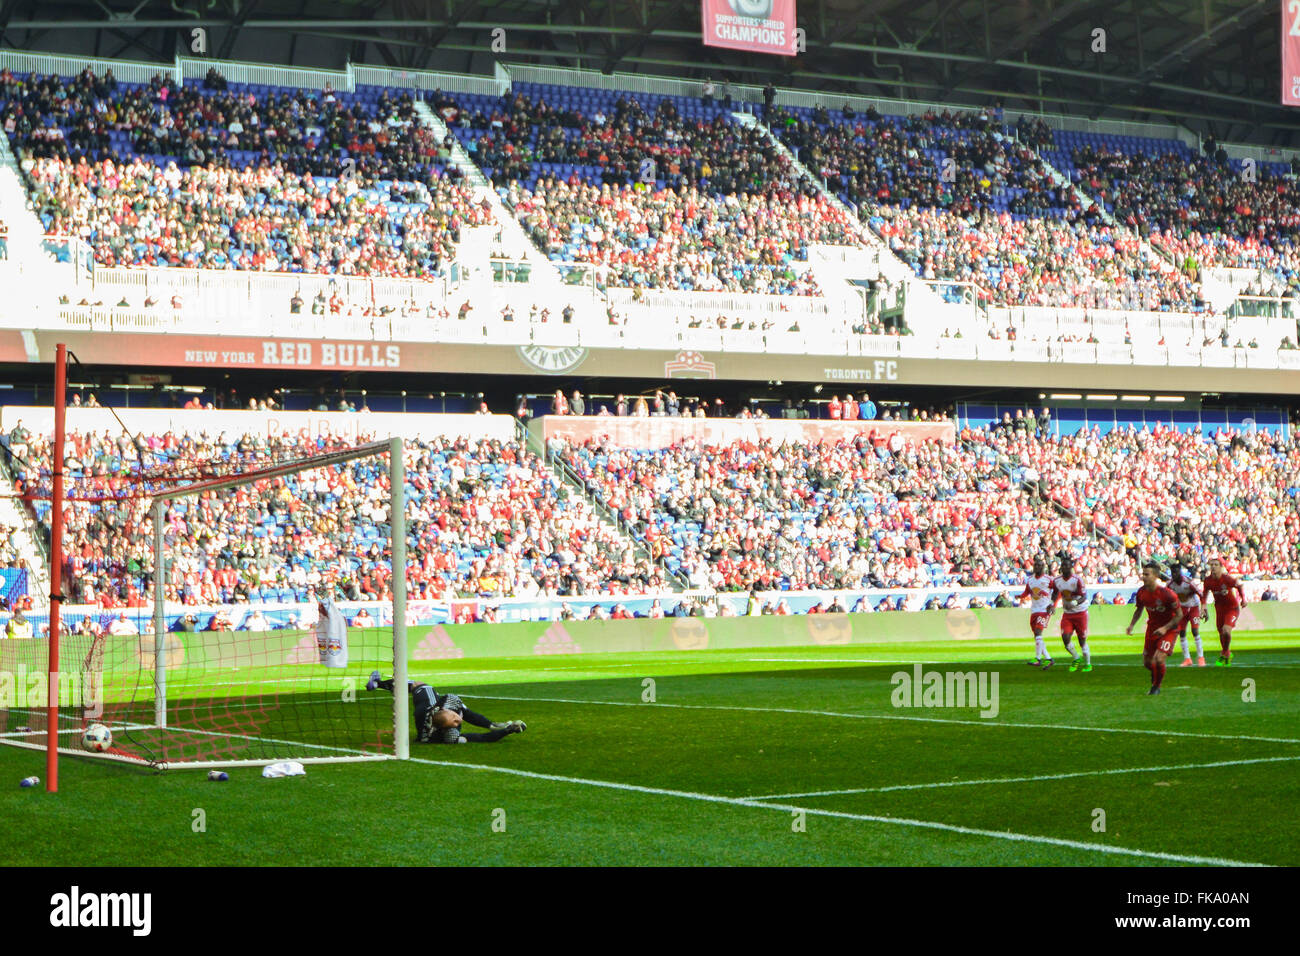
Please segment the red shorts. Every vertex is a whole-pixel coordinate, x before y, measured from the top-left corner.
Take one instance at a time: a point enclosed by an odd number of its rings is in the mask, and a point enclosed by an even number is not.
[[[1064,613],[1061,623],[1061,636],[1068,637],[1077,633],[1081,638],[1086,637],[1088,629],[1088,611],[1084,611]]]
[[[1162,635],[1156,633],[1157,629],[1164,625],[1160,625],[1155,628],[1148,627],[1145,638],[1144,656],[1150,657],[1158,650],[1167,655],[1172,653],[1176,640],[1177,628],[1166,632]]]
[[[1045,612],[1043,613],[1032,613],[1030,619],[1031,630],[1036,633],[1040,632],[1046,629],[1049,621],[1049,614]]]
[[[1216,626],[1219,630],[1226,628],[1230,629],[1235,627],[1238,619],[1239,612],[1239,608],[1235,607],[1220,606],[1217,602],[1215,605],[1216,613]]]

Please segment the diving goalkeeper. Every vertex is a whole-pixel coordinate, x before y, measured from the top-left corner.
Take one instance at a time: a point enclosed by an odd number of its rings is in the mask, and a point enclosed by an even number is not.
[[[489,743],[496,742],[511,734],[523,732],[526,728],[524,721],[514,720],[502,723],[494,722],[466,707],[456,694],[439,694],[430,685],[408,679],[408,692],[412,695],[418,743]],[[384,690],[392,693],[395,688],[394,679],[382,679],[378,670],[372,672],[366,686],[367,691]],[[488,733],[461,733],[460,729],[463,721],[472,725],[488,729]]]

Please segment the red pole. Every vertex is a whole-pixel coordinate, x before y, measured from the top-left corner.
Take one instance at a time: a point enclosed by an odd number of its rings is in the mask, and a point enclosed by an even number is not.
[[[59,648],[62,590],[64,479],[64,451],[66,396],[66,345],[61,343],[56,346],[55,391],[55,430],[53,454],[50,566],[49,656],[48,661],[47,739],[46,790],[52,793],[57,791],[58,760],[59,672]]]

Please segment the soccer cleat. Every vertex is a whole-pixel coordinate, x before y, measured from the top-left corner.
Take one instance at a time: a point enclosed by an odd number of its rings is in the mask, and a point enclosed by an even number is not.
[[[1026,662],[1027,666],[1038,667],[1043,666],[1039,660],[1036,659]]]
[[[490,730],[498,730],[507,729],[511,722],[490,722]]]
[[[525,722],[518,720],[513,720],[507,723],[507,729],[508,733],[521,733],[526,730],[526,726]]]
[[[1192,660],[1189,658],[1184,658],[1180,666],[1183,667],[1187,667],[1192,666]]]
[[[1156,687],[1151,687],[1147,693],[1147,696],[1159,695],[1161,692],[1160,688]]]
[[[1045,658],[1045,660],[1041,665],[1043,669],[1047,669],[1051,668],[1054,664],[1054,659],[1050,658]]]
[[[1089,663],[1085,663],[1081,668],[1081,672],[1091,672],[1094,666]]]
[[[380,671],[374,670],[370,675],[366,685],[366,691],[373,691],[377,689],[381,679]]]
[[[1197,658],[1196,663],[1198,667],[1203,667],[1207,666],[1206,659],[1202,656]]]
[[[1074,658],[1068,668],[1070,672],[1076,672],[1082,666],[1082,662],[1080,658]]]

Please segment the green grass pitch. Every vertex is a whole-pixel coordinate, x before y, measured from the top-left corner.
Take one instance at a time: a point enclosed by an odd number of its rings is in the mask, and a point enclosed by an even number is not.
[[[529,731],[491,746],[416,746],[409,761],[309,767],[303,778],[264,780],[256,769],[233,770],[228,783],[209,783],[199,771],[156,773],[84,758],[63,758],[59,794],[17,787],[20,777],[44,773],[44,754],[0,746],[0,860],[9,865],[756,865],[1091,865],[1300,864],[1300,633],[1239,634],[1232,668],[1170,668],[1162,696],[1148,698],[1137,638],[1094,638],[1094,672],[1070,673],[1056,644],[1057,667],[1045,673],[1025,665],[1027,641],[963,645],[849,646],[442,661],[412,666],[412,675],[457,694],[493,719],[525,719]],[[969,670],[998,677],[998,714],[986,720],[976,707],[896,707],[893,674]]]

